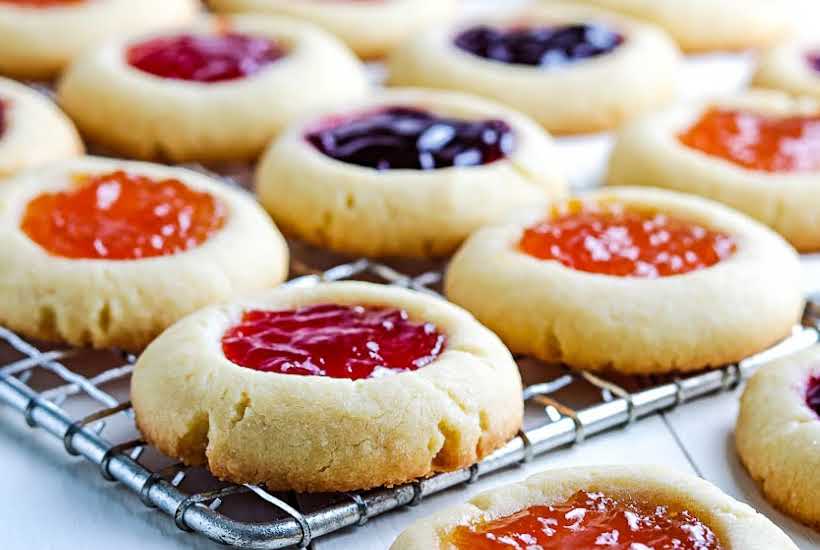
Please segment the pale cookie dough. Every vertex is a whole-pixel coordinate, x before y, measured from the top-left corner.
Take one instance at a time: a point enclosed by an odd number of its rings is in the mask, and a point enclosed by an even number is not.
[[[17,78],[48,79],[55,77],[70,61],[84,50],[109,39],[118,39],[183,24],[191,20],[199,9],[199,2],[195,0],[87,0],[81,3],[39,8],[16,5],[0,1],[0,74]]]
[[[797,96],[804,95],[820,100],[820,71],[813,69],[808,56],[812,54],[820,55],[820,41],[796,40],[783,43],[768,50],[761,55],[759,65],[753,79],[753,84],[759,87],[777,89]]]
[[[46,98],[34,90],[11,80],[0,78],[0,179],[7,177],[22,169],[56,160],[65,159],[82,154],[84,147],[75,128],[70,120]]]
[[[209,34],[226,30],[274,39],[284,45],[288,54],[252,75],[240,79],[206,83],[163,78],[142,71],[128,64],[123,53],[135,39],[114,39],[80,57],[68,68],[58,87],[59,102],[89,139],[118,153],[132,157],[176,162],[193,161],[252,160],[294,117],[316,108],[341,104],[365,96],[369,86],[364,68],[346,48],[330,35],[308,24],[290,19],[258,15],[247,15],[221,18],[202,18],[188,27],[175,30],[170,35],[182,33]]]
[[[415,90],[391,90],[362,102],[346,105],[344,109],[326,113],[294,124],[273,144],[261,160],[256,177],[257,191],[260,201],[285,231],[313,244],[351,254],[374,256],[430,257],[449,254],[473,231],[488,223],[499,222],[518,210],[565,194],[567,187],[552,140],[531,120],[507,108],[473,97],[455,93]],[[445,168],[430,170],[379,170],[346,163],[325,155],[304,138],[308,129],[334,116],[376,110],[380,107],[400,106],[422,108],[438,115],[473,120],[500,119],[507,122],[514,132],[514,150],[507,158],[479,166]]]
[[[520,353],[578,368],[640,374],[696,370],[723,365],[757,353],[787,336],[800,318],[803,306],[799,260],[793,249],[769,229],[721,205],[695,197],[665,191],[637,188],[612,188],[584,197],[589,200],[613,200],[628,207],[647,208],[733,236],[738,249],[714,266],[680,275],[653,278],[633,278],[602,275],[572,269],[555,260],[542,260],[520,251],[519,245],[524,229],[549,215],[542,209],[517,223],[482,229],[472,235],[451,261],[444,285],[448,298],[472,312],[478,319],[501,337],[514,353]]]
[[[382,0],[378,1],[324,0],[208,0],[208,4],[217,11],[232,12],[256,12],[289,15],[309,21],[340,37],[356,54],[364,58],[377,58],[383,56],[404,40],[429,26],[451,19],[456,13],[458,0]]]
[[[771,45],[788,34],[793,25],[789,3],[774,0],[569,0],[576,3],[589,4],[619,12],[654,23],[663,28],[688,52],[703,52],[717,50],[737,50]]]
[[[810,378],[820,378],[820,346],[773,362],[754,375],[743,394],[735,434],[738,453],[753,478],[759,482],[767,498],[781,510],[820,530],[820,418],[807,404],[806,395]]]
[[[287,275],[288,253],[284,240],[264,212],[249,195],[203,175],[186,169],[140,163],[88,157],[54,164],[24,172],[0,185],[0,304],[0,324],[27,337],[59,341],[78,346],[140,348],[177,319],[205,305],[226,299],[236,293],[258,290],[280,283]],[[194,189],[206,191],[228,208],[224,226],[197,247],[172,255],[132,260],[73,259],[52,255],[29,238],[19,227],[28,202],[38,195],[65,189],[72,184],[74,175],[110,173],[119,170],[156,179],[175,178]]]
[[[751,91],[741,96],[696,104],[685,104],[646,117],[624,128],[618,136],[610,161],[607,180],[611,185],[641,185],[666,188],[701,195],[724,203],[772,227],[800,251],[820,250],[820,172],[768,172],[747,169],[729,160],[710,155],[682,144],[677,137],[695,123],[707,109],[714,106],[745,110],[776,116],[820,114],[820,103],[807,98],[793,99],[779,92]]]
[[[658,108],[674,96],[676,73],[679,67],[679,51],[663,32],[652,27],[620,16],[585,7],[557,5],[544,5],[523,11],[492,15],[455,25],[439,25],[419,34],[394,51],[389,60],[389,82],[393,85],[407,85],[458,90],[473,93],[503,102],[531,116],[548,130],[557,133],[575,133],[608,130],[638,114]],[[599,23],[618,32],[626,40],[612,52],[560,66],[545,68],[504,63],[479,57],[457,47],[452,40],[463,31],[481,24],[502,28],[522,25],[562,25],[576,23]]]
[[[484,522],[507,516],[531,506],[557,504],[567,501],[578,491],[599,492],[612,497],[645,499],[649,502],[686,509],[709,527],[719,538],[722,548],[729,550],[797,550],[796,546],[775,524],[747,505],[733,499],[711,484],[697,477],[654,466],[600,466],[549,470],[531,477],[524,481],[485,492],[462,505],[446,509],[428,518],[418,521],[397,538],[390,550],[449,550],[454,547],[446,539],[457,526]]]
[[[395,287],[357,282],[343,282],[306,287],[284,286],[263,294],[202,310],[177,323],[156,340],[141,356],[132,379],[132,397],[138,425],[145,438],[166,454],[190,464],[206,464],[215,476],[238,483],[264,483],[269,490],[342,491],[398,484],[438,472],[456,470],[471,465],[512,439],[521,426],[523,410],[520,377],[514,360],[498,338],[461,309],[435,297]],[[448,338],[444,352],[420,370],[355,381],[345,379],[264,372],[238,366],[224,356],[220,342],[225,332],[239,321],[247,309],[291,309],[313,304],[373,305],[404,309],[412,321],[433,323]]]

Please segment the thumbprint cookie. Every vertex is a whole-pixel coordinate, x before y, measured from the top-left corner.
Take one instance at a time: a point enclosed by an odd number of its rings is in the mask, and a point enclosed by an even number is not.
[[[752,377],[743,395],[735,434],[738,453],[752,477],[759,482],[766,497],[781,510],[820,530],[820,346],[776,361],[763,368]]]
[[[142,163],[95,158],[79,158],[25,171],[0,185],[0,317],[0,324],[30,338],[67,342],[72,345],[140,349],[175,320],[203,306],[223,300],[236,293],[255,291],[281,282],[286,277],[288,252],[283,238],[250,195],[190,170]]]
[[[32,89],[9,79],[0,78],[0,179],[7,177],[22,169],[51,161],[64,159],[83,154],[83,145],[71,121],[47,99]]]
[[[256,179],[260,201],[285,231],[316,245],[356,255],[428,257],[449,254],[476,228],[504,219],[510,212],[565,194],[567,185],[558,168],[557,155],[550,137],[537,125],[521,114],[487,101],[455,93],[415,90],[390,90],[365,101],[309,118],[291,126],[269,149],[260,162]]]
[[[44,80],[55,78],[69,62],[84,50],[107,40],[131,36],[184,24],[194,18],[199,8],[199,1],[192,0],[0,0],[0,73],[11,77]]]
[[[264,483],[269,490],[344,491],[399,484],[435,473],[465,468],[507,443],[520,429],[523,412],[520,376],[510,353],[496,337],[463,310],[439,298],[395,287],[357,282],[339,282],[308,287],[285,285],[255,296],[203,309],[178,322],[153,342],[139,358],[132,380],[132,397],[138,425],[145,439],[168,455],[194,465],[206,465],[215,476],[237,483]]]
[[[753,80],[754,85],[763,88],[778,89],[797,96],[804,95],[820,100],[820,40],[798,40],[788,41],[774,47],[763,53]]]
[[[570,0],[577,3],[590,4],[598,7],[619,12],[654,23],[669,32],[685,51],[694,53],[718,50],[736,50],[768,46],[783,38],[791,29],[789,3],[766,0]]]
[[[478,495],[465,504],[444,510],[413,525],[397,538],[390,550],[493,550],[522,549],[555,550],[589,550],[595,548],[622,550],[676,549],[681,550],[797,550],[797,546],[771,521],[748,506],[731,498],[713,485],[697,477],[654,466],[602,466],[549,470],[518,483],[498,488]]]
[[[389,60],[389,82],[394,85],[408,85],[457,90],[477,94],[502,102],[531,116],[548,130],[557,133],[574,133],[607,130],[634,116],[665,104],[675,93],[675,73],[679,64],[679,51],[662,31],[623,17],[584,7],[557,5],[544,5],[517,12],[491,15],[467,22],[439,25],[415,36],[394,51]]]
[[[775,91],[751,91],[741,96],[694,104],[685,104],[647,117],[625,128],[619,135],[610,161],[608,183],[616,185],[642,185],[660,187],[701,195],[727,204],[772,227],[802,252],[820,250],[820,102],[807,98],[796,99]]]
[[[515,223],[482,229],[472,235],[451,261],[445,284],[447,297],[470,311],[503,339],[513,352],[589,370],[613,370],[631,374],[653,374],[721,366],[761,351],[787,336],[802,314],[799,258],[793,249],[771,230],[737,212],[707,200],[666,191],[637,188],[610,189],[552,205],[549,209],[531,212]]]
[[[187,27],[135,38],[116,38],[86,52],[70,65],[58,86],[58,100],[88,139],[109,150],[132,157],[177,162],[250,160],[256,158],[272,138],[294,117],[306,111],[356,99],[366,94],[369,85],[363,67],[349,51],[332,36],[306,23],[270,16],[251,15],[220,18],[203,18]]]
[[[433,24],[451,19],[456,13],[458,0],[312,0],[208,0],[209,5],[217,11],[234,12],[252,12],[282,14],[300,18],[318,25],[342,39],[357,55],[369,59],[382,57],[405,39]]]

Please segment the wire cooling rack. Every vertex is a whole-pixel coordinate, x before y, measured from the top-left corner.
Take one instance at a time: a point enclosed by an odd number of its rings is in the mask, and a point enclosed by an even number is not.
[[[128,396],[128,383],[136,357],[120,352],[54,348],[27,341],[0,326],[0,401],[20,413],[31,428],[40,428],[59,439],[69,455],[78,455],[97,465],[103,477],[126,487],[148,505],[170,516],[181,530],[196,532],[222,544],[258,549],[273,549],[291,546],[307,547],[314,539],[349,526],[363,525],[368,519],[403,506],[417,504],[429,495],[476,480],[480,477],[522,463],[558,447],[577,443],[602,432],[626,425],[657,412],[680,406],[695,398],[733,388],[765,361],[808,347],[818,341],[819,300],[810,300],[803,323],[789,338],[761,354],[725,368],[680,378],[630,377],[614,378],[548,365],[526,358],[518,359],[525,383],[524,398],[527,408],[524,430],[504,447],[468,469],[437,475],[398,487],[342,494],[300,495],[293,493],[272,493],[259,486],[227,484],[212,477],[204,470],[169,461],[138,437]],[[293,285],[313,285],[323,281],[357,279],[399,286],[437,294],[442,273],[438,269],[410,275],[386,264],[360,260],[321,270],[310,269],[304,261],[294,263],[293,272],[304,274],[288,282]]]

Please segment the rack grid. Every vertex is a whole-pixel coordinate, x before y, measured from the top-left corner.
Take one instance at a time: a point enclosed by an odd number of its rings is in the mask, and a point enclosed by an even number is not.
[[[474,481],[483,476],[528,461],[534,457],[563,446],[581,443],[584,439],[682,405],[694,399],[734,388],[765,362],[816,344],[820,325],[820,299],[809,298],[802,325],[795,328],[791,336],[765,352],[721,369],[678,377],[612,377],[547,365],[528,358],[518,358],[525,384],[523,398],[528,406],[524,430],[504,447],[470,468],[437,475],[398,487],[331,495],[299,495],[292,493],[272,493],[259,486],[228,484],[215,479],[203,470],[168,461],[141,440],[135,428],[128,393],[128,382],[136,357],[112,350],[108,352],[55,348],[30,342],[0,326],[0,401],[20,413],[31,428],[41,428],[61,441],[67,454],[80,456],[99,467],[102,477],[130,489],[146,505],[169,515],[181,530],[196,532],[222,544],[255,549],[273,549],[291,546],[306,547],[321,536],[349,526],[363,525],[371,518],[403,506],[418,504],[427,496]],[[298,276],[286,284],[311,285],[329,281],[356,279],[394,285],[439,295],[440,268],[410,276],[392,266],[363,259],[337,265],[326,270],[309,268],[310,263],[295,260],[292,269]]]

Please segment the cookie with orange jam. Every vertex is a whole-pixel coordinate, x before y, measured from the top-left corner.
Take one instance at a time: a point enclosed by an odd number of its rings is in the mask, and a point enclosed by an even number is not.
[[[550,470],[531,477],[523,482],[495,489],[476,496],[466,504],[447,509],[413,525],[398,537],[390,550],[499,550],[512,548],[548,550],[588,550],[599,547],[620,550],[727,550],[732,549],[755,550],[775,549],[796,550],[797,546],[771,521],[745,504],[737,501],[702,479],[663,468],[648,466],[604,466]]]
[[[218,477],[238,483],[263,483],[270,490],[344,491],[399,484],[434,473],[465,468],[507,443],[518,431],[522,421],[521,382],[515,361],[499,339],[463,310],[439,298],[399,288],[359,282],[344,282],[307,287],[286,285],[260,295],[201,310],[177,323],[153,342],[140,357],[133,376],[131,393],[139,428],[147,440],[168,455],[190,464],[205,465]]]
[[[18,78],[45,80],[55,78],[67,64],[84,50],[106,40],[134,36],[188,23],[194,18],[199,8],[197,0],[141,0],[137,2],[130,0],[0,0],[0,74]]]
[[[0,312],[0,324],[30,338],[59,341],[78,346],[141,348],[169,325],[197,308],[226,299],[238,292],[252,292],[280,283],[287,276],[288,250],[279,232],[250,196],[203,175],[185,169],[88,157],[54,164],[16,176],[0,186],[0,300],[5,305]]]
[[[194,161],[209,162],[254,160],[273,137],[298,114],[362,97],[369,88],[364,68],[346,48],[330,35],[311,25],[283,18],[256,15],[200,19],[184,27],[143,36],[114,38],[89,51],[72,63],[58,85],[58,100],[88,139],[111,151],[136,158],[181,162]]]
[[[793,99],[780,92],[754,91],[738,97],[694,105],[685,105],[650,116],[624,129],[618,136],[609,166],[608,183],[616,185],[642,185],[660,187],[697,194],[723,202],[772,227],[802,252],[820,250],[820,130],[820,103],[809,98]]]
[[[482,229],[472,235],[454,257],[446,275],[445,288],[448,298],[472,312],[480,321],[500,335],[513,352],[591,370],[614,370],[626,373],[660,373],[697,370],[727,364],[757,353],[788,335],[802,313],[799,260],[793,249],[771,230],[742,215],[711,201],[666,191],[635,188],[614,188],[559,203],[523,216],[518,222]]]
[[[735,434],[736,445],[740,458],[750,474],[759,484],[767,499],[786,513],[815,528],[820,530],[820,432],[820,345],[810,349],[778,360],[764,367],[752,377],[742,396]]]

